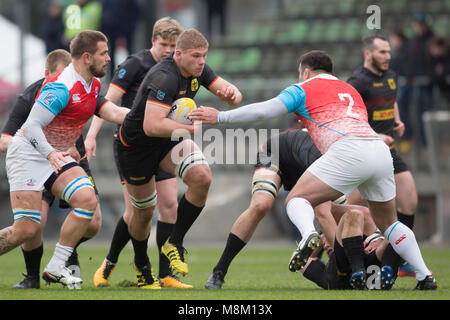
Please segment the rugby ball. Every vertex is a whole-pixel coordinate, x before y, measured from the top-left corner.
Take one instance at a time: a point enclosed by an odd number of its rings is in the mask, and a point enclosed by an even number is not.
[[[189,118],[189,114],[195,109],[197,108],[195,101],[193,99],[184,97],[186,98],[181,98],[176,100],[172,105],[172,107],[167,116],[170,119],[182,124],[186,124],[188,125],[193,124],[193,121]]]

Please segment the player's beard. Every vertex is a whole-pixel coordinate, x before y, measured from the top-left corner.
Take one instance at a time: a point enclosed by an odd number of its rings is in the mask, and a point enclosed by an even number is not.
[[[386,72],[389,68],[389,64],[387,64],[387,67],[383,66],[384,65],[375,59],[372,59],[372,64],[373,68],[382,73]]]
[[[90,71],[94,77],[102,78],[106,73],[106,68],[102,68],[95,65],[91,65],[89,68]]]

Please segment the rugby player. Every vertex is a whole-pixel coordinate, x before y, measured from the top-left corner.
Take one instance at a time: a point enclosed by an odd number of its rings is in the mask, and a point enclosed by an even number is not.
[[[407,165],[400,156],[394,146],[394,135],[401,137],[405,129],[405,125],[401,120],[396,100],[397,94],[397,75],[389,67],[391,56],[391,49],[388,40],[380,35],[371,35],[364,38],[362,42],[362,47],[364,55],[364,65],[357,68],[347,82],[353,86],[360,94],[367,108],[369,123],[389,147],[393,161],[396,190],[397,219],[413,230],[414,216],[418,202],[418,197],[414,179]],[[399,276],[416,276],[409,264],[399,268]],[[348,199],[349,203],[365,204],[356,190]]]
[[[80,289],[82,280],[72,274],[71,270],[66,267],[66,263],[76,245],[86,233],[98,204],[93,185],[86,173],[66,150],[73,145],[80,136],[86,122],[96,113],[108,121],[120,124],[129,110],[115,105],[99,95],[101,84],[98,78],[104,76],[110,60],[107,47],[107,39],[102,32],[88,30],[80,32],[71,42],[70,47],[72,62],[61,72],[45,81],[26,121],[15,135],[8,147],[6,162],[7,173],[10,186],[11,204],[14,215],[14,222],[12,226],[0,230],[0,255],[9,251],[35,236],[39,231],[42,192],[44,188],[51,191],[54,195],[66,201],[72,209],[61,228],[60,237],[52,257],[44,269],[43,279],[49,283],[53,282],[62,284],[70,289]],[[98,99],[102,99],[102,103],[98,104]]]
[[[182,97],[194,98],[201,85],[232,106],[236,105],[242,100],[242,95],[236,87],[220,77],[205,63],[208,50],[208,42],[201,33],[194,29],[184,30],[177,40],[175,51],[164,58],[148,71],[138,91],[131,110],[119,130],[117,137],[117,153],[120,170],[125,180],[125,185],[131,204],[131,214],[128,222],[128,226],[135,254],[134,262],[138,279],[138,286],[145,289],[159,289],[160,285],[154,276],[147,252],[147,245],[151,224],[151,220],[156,203],[155,173],[160,169],[180,177],[188,187],[178,204],[176,222],[170,235],[160,250],[169,259],[171,269],[183,275],[188,274],[188,266],[184,260],[184,252],[183,241],[186,234],[201,212],[205,204],[211,180],[210,169],[201,151],[192,140],[177,138],[180,129],[193,134],[196,126],[182,124],[167,118],[173,102]]]
[[[366,279],[369,274],[374,274],[377,269],[372,266],[382,267],[382,256],[386,247],[390,243],[387,241],[375,241],[384,239],[380,234],[374,233],[369,237],[364,240],[364,235],[372,231],[367,231],[367,227],[376,229],[372,219],[359,210],[354,208],[349,210],[341,217],[336,217],[337,226],[336,231],[336,238],[334,243],[330,244],[327,239],[323,239],[323,246],[328,255],[328,261],[326,265],[316,257],[314,251],[304,267],[300,270],[304,277],[312,281],[322,288],[329,290],[360,289],[358,290],[372,289],[366,283],[358,282],[354,282],[356,276],[349,276],[365,273]],[[372,243],[376,244],[368,250],[368,246]],[[374,283],[372,284],[376,288]]]
[[[0,151],[5,152],[14,135],[26,120],[34,103],[43,82],[60,72],[71,63],[72,59],[70,53],[62,49],[56,49],[48,54],[46,60],[45,73],[45,77],[35,82],[25,89],[18,99],[4,127],[0,140]],[[40,288],[39,274],[40,272],[40,264],[43,253],[42,231],[45,227],[48,211],[53,202],[55,197],[48,191],[44,189],[42,200],[41,219],[40,223],[41,231],[36,236],[22,244],[22,251],[25,261],[27,273],[22,281],[12,287],[16,289]],[[76,276],[80,277],[80,268],[76,249],[79,244],[93,237],[99,231],[101,224],[101,210],[98,205],[88,228],[87,232],[75,247],[73,253],[67,262],[67,267],[73,271]],[[89,166],[85,156],[85,151],[82,135],[71,148],[76,148],[75,152],[71,153],[74,158],[86,172],[91,180],[94,181],[91,175]],[[66,208],[67,204],[62,200],[60,200],[60,207]],[[97,195],[98,195],[97,187],[93,184]]]
[[[260,146],[257,155],[257,161],[252,181],[252,197],[249,207],[238,218],[233,225],[224,250],[221,257],[205,285],[205,289],[220,289],[223,285],[225,276],[234,257],[241,251],[251,238],[259,223],[271,209],[277,196],[279,189],[283,186],[286,191],[290,191],[295,185],[297,181],[310,165],[322,155],[314,144],[307,132],[303,130],[290,130],[270,138],[266,143]],[[336,223],[331,213],[338,217],[351,208],[347,206],[341,206],[330,202],[326,202],[315,207],[315,215],[324,235],[332,245],[335,237]],[[302,235],[306,232],[297,216],[289,216]],[[353,206],[360,209],[360,212],[364,212],[370,218],[370,214],[367,208]],[[297,271],[300,267],[290,264],[290,271]],[[375,227],[366,234],[371,234],[375,232]],[[310,253],[316,248],[310,248]],[[291,263],[299,263],[298,260]],[[308,255],[304,260],[307,261]],[[306,254],[306,250],[302,253]]]
[[[418,290],[437,289],[436,281],[426,266],[412,230],[397,220],[395,204],[395,185],[392,160],[389,149],[368,123],[367,110],[361,97],[353,87],[332,75],[333,65],[329,56],[323,51],[313,50],[301,56],[299,67],[299,83],[289,86],[276,97],[263,102],[246,105],[234,110],[220,112],[214,108],[202,107],[191,112],[191,118],[208,124],[248,122],[273,118],[292,112],[296,114],[307,129],[317,147],[323,155],[308,168],[287,196],[286,202],[286,210],[300,216],[311,225],[314,218],[314,207],[326,201],[349,195],[358,187],[362,197],[368,201],[369,208],[378,228],[382,231],[394,250],[415,268]],[[387,265],[381,268],[382,284],[383,289],[390,289],[395,278],[392,268]],[[309,234],[301,235],[312,241],[316,239],[315,230],[311,230]],[[365,275],[361,275],[359,281],[365,284]]]
[[[148,70],[175,49],[176,40],[183,30],[180,24],[175,20],[169,17],[158,19],[153,28],[151,49],[143,49],[136,53],[131,55],[116,69],[105,97],[109,100],[117,104],[122,100],[122,106],[131,108],[137,92]],[[160,252],[159,257],[159,271],[158,278],[164,287],[185,288],[192,288],[192,286],[181,282],[171,272],[167,258],[161,252],[161,248],[172,231],[177,216],[177,199],[178,193],[176,179],[174,175],[159,169],[155,177],[157,191],[159,195],[157,206],[159,212],[156,233],[157,246]],[[120,253],[131,238],[128,229],[128,225],[131,212],[131,204],[124,183],[124,179],[118,164],[117,153],[118,140],[113,139],[115,162],[118,169],[122,187],[125,205],[125,212],[118,222],[113,235],[108,253],[102,264],[95,274],[93,279],[95,287],[108,286],[113,271],[118,261]],[[96,155],[96,137],[104,122],[101,118],[94,116],[85,141],[88,158]],[[117,137],[117,130],[113,136]]]

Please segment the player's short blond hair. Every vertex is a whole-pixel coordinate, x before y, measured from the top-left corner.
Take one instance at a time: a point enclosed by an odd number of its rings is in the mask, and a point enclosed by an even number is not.
[[[204,49],[208,49],[209,45],[208,41],[207,40],[198,30],[194,29],[189,29],[184,31],[183,31],[181,35],[179,36],[177,41],[176,44],[176,50],[180,50],[199,49],[199,48]]]
[[[158,36],[165,40],[170,40],[168,41],[176,40],[181,33],[183,32],[183,28],[182,27],[177,20],[174,19],[170,17],[165,17],[160,19],[154,24],[152,36],[155,40]]]
[[[69,52],[63,49],[57,49],[52,51],[47,55],[45,67],[49,72],[51,74],[55,73],[57,70],[59,64],[63,64],[65,66],[69,65],[71,63],[72,59],[72,58]]]

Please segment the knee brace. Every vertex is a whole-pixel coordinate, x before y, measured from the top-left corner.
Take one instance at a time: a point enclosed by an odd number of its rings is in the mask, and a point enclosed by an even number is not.
[[[274,182],[270,180],[262,178],[254,178],[252,182],[252,194],[256,193],[257,192],[264,192],[268,193],[274,197],[275,199],[278,193],[278,188]]]
[[[29,218],[33,221],[40,223],[41,219],[41,215],[39,210],[25,209],[19,208],[15,208],[14,210],[13,208],[14,220],[15,221],[17,221],[25,218]]]
[[[181,178],[183,179],[189,169],[196,165],[203,164],[208,164],[202,152],[198,151],[194,151],[186,156],[176,167],[175,170],[175,174]]]
[[[136,208],[139,209],[145,209],[154,206],[156,206],[157,202],[157,194],[156,189],[155,192],[153,194],[146,198],[142,199],[138,199],[130,195],[129,194],[131,204]]]
[[[68,203],[70,203],[70,200],[75,193],[80,190],[84,188],[92,188],[94,191],[94,187],[91,181],[88,176],[81,176],[77,178],[68,183],[64,189],[60,198],[64,200]]]

